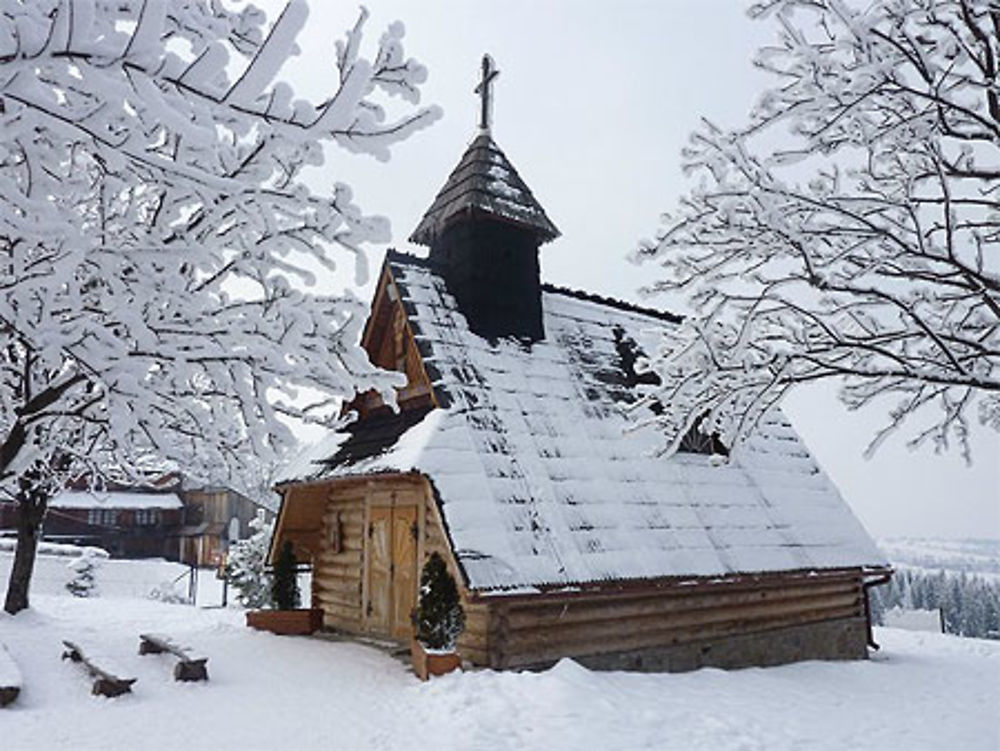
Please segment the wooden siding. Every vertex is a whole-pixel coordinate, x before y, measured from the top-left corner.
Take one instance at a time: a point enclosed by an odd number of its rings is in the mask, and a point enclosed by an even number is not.
[[[364,551],[365,492],[362,487],[336,493],[327,487],[328,498],[322,518],[319,553],[313,558],[312,606],[324,610],[324,626],[354,633],[361,633],[362,607],[362,570]],[[335,537],[339,540],[339,550],[330,546]]]
[[[365,540],[371,521],[372,508],[410,504],[419,508],[416,564],[411,581],[405,585],[413,590],[411,602],[416,602],[422,565],[433,552],[440,553],[458,584],[466,614],[466,628],[458,643],[462,657],[476,664],[488,664],[487,641],[489,611],[485,604],[472,601],[463,584],[463,578],[451,550],[430,484],[423,476],[400,476],[344,479],[313,485],[307,492],[294,485],[286,493],[327,494],[321,529],[302,512],[278,523],[279,534],[288,526],[302,546],[313,551],[313,605],[324,610],[324,625],[348,632],[402,638],[401,612],[406,606],[405,593],[393,593],[393,627],[384,625],[372,589],[372,562],[365,553],[372,545]],[[407,385],[396,394],[402,409],[437,403],[396,284],[387,265],[383,266],[370,315],[361,342],[375,365],[404,372],[407,376]],[[364,415],[382,407],[381,399],[371,392],[359,395],[349,406]],[[330,551],[331,527],[338,513],[341,523],[340,553]],[[384,583],[376,572],[376,586],[381,590]],[[317,531],[312,535],[305,529],[312,525]],[[370,601],[373,617],[367,615]],[[407,580],[407,570],[400,579]]]
[[[324,610],[324,627],[351,633],[408,641],[411,631],[408,621],[408,611],[416,601],[423,562],[434,552],[441,554],[459,585],[466,611],[466,629],[459,641],[459,650],[463,658],[480,665],[488,664],[487,641],[489,611],[486,603],[470,601],[451,552],[428,482],[415,474],[364,482],[335,482],[313,488],[309,499],[312,503],[321,493],[325,498],[321,527],[310,536],[317,548],[313,558],[312,606]],[[375,538],[368,535],[368,528],[381,519],[392,520],[390,537],[393,559],[390,563],[373,561],[370,553]],[[410,568],[395,569],[401,563],[395,559],[412,556],[407,532],[411,524],[416,524],[416,565]],[[384,580],[388,575],[393,580],[392,594],[385,600]],[[419,510],[416,518],[410,515],[412,509]]]
[[[791,574],[764,579],[588,592],[554,593],[532,596],[478,596],[467,591],[450,546],[429,481],[415,474],[337,481],[296,489],[296,500],[313,510],[322,502],[321,524],[305,535],[314,548],[312,605],[324,611],[324,627],[345,632],[406,641],[411,631],[404,612],[416,600],[421,566],[434,551],[440,553],[458,583],[466,614],[466,627],[457,644],[462,658],[475,665],[508,668],[547,664],[567,655],[580,657],[701,643],[784,628],[864,616],[860,573],[849,571],[813,576]],[[396,565],[395,559],[372,567],[370,526],[380,519],[388,520],[390,554],[398,558],[397,549],[411,550],[409,542],[397,538],[416,524],[416,567],[399,575],[385,567]],[[388,596],[378,573],[394,582]],[[301,510],[293,516],[304,521]]]
[[[497,669],[545,664],[566,656],[582,656],[675,646],[793,626],[864,615],[860,577],[846,575],[840,578],[802,579],[751,585],[714,586],[702,589],[678,586],[654,591],[567,596],[552,594],[537,598],[488,599],[489,665]]]
[[[404,373],[408,379],[406,385],[396,390],[396,402],[401,409],[413,409],[428,406],[439,406],[431,382],[415,339],[413,330],[401,300],[401,296],[387,264],[384,264],[375,293],[371,313],[366,322],[361,344],[368,354],[372,363],[385,369]],[[344,405],[343,412],[356,411],[361,418],[386,409],[385,403],[377,392],[370,390],[357,395],[354,399]]]
[[[323,517],[330,491],[328,485],[304,485],[291,486],[283,489],[283,501],[276,524],[275,533],[272,538],[268,562],[273,565],[277,552],[281,550],[286,541],[291,541],[296,559],[301,562],[313,561],[323,548],[321,542]]]

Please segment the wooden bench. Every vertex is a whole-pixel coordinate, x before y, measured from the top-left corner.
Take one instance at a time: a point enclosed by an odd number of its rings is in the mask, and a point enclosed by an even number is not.
[[[3,643],[0,643],[0,708],[13,702],[19,695],[22,683],[21,673],[17,665]]]
[[[206,664],[208,658],[192,655],[189,649],[178,645],[167,636],[155,634],[140,634],[139,655],[169,653],[179,658],[179,662],[175,665],[173,673],[175,681],[199,681],[208,679]]]
[[[98,666],[93,660],[88,658],[80,647],[71,641],[63,640],[66,651],[62,654],[62,659],[67,659],[83,665],[91,676],[95,679],[92,688],[92,694],[114,697],[131,691],[131,686],[138,680],[134,678],[121,678]]]

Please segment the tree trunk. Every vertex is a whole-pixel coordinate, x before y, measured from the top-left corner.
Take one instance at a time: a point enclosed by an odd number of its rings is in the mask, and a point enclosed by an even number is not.
[[[29,607],[29,588],[39,540],[48,500],[47,493],[35,489],[21,491],[17,498],[17,546],[9,580],[4,609],[8,613],[15,614]]]

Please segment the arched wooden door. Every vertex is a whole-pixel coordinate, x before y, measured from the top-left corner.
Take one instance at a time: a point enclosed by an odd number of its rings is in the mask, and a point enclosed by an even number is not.
[[[412,633],[410,614],[416,603],[417,591],[417,572],[418,506],[398,506],[394,507],[374,507],[370,509],[368,534],[366,542],[367,578],[365,613],[366,630],[374,634],[407,641]]]

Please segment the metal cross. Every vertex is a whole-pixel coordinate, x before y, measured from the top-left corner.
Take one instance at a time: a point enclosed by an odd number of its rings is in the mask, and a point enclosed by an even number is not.
[[[494,67],[494,63],[490,55],[485,54],[482,59],[482,78],[480,82],[473,91],[481,96],[481,110],[480,129],[484,131],[489,131],[491,124],[491,85],[494,79],[499,75],[499,71]]]

